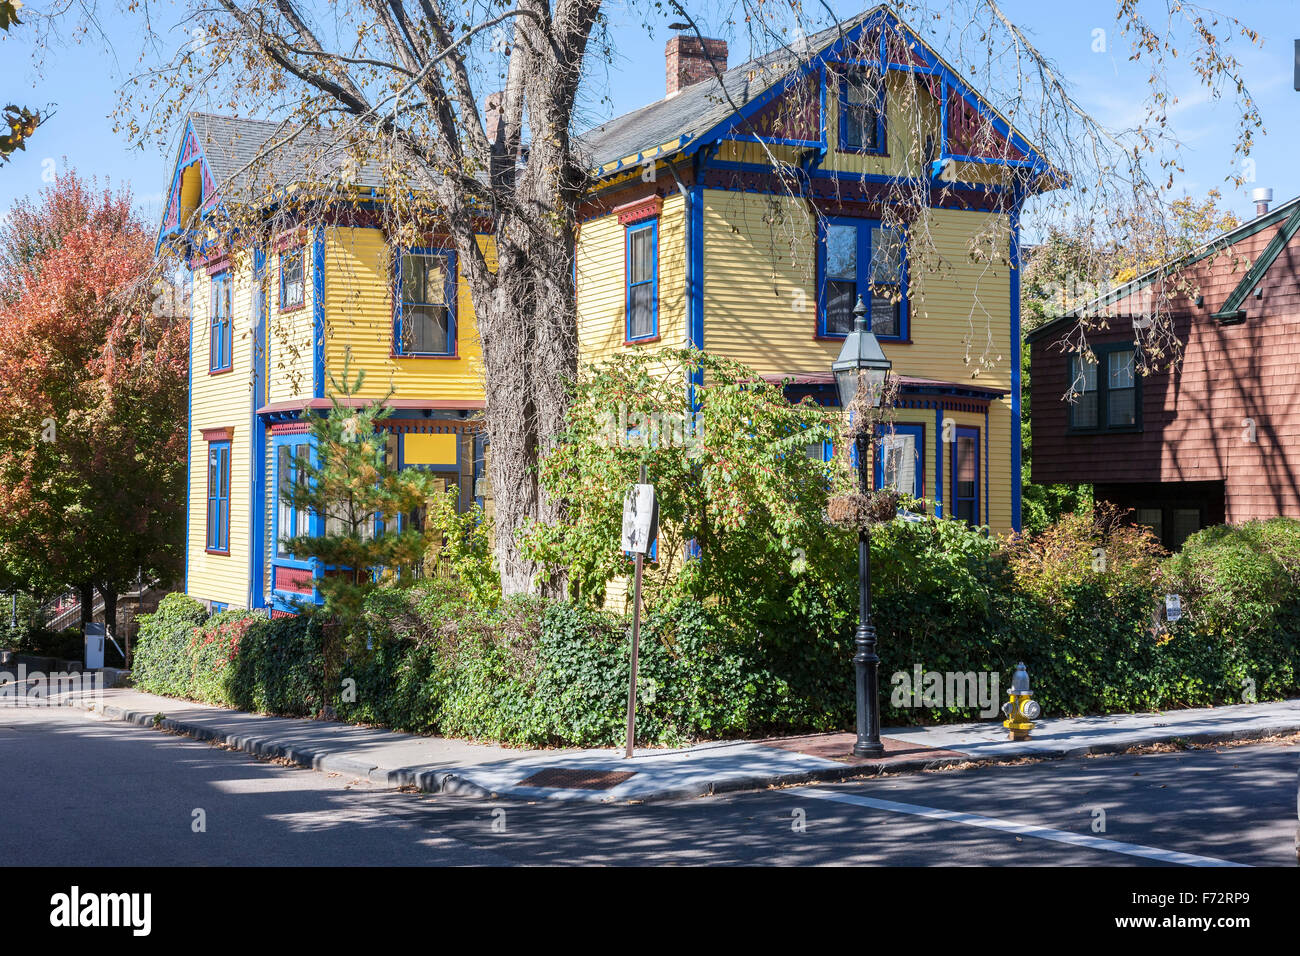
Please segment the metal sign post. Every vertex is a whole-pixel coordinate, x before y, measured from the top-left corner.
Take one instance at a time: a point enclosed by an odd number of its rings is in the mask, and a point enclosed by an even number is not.
[[[642,577],[645,556],[656,538],[657,512],[653,486],[646,482],[646,466],[642,464],[640,472],[640,483],[632,486],[625,497],[623,517],[622,546],[624,551],[634,554],[634,607],[625,758],[632,758],[635,736],[636,690],[638,667]]]

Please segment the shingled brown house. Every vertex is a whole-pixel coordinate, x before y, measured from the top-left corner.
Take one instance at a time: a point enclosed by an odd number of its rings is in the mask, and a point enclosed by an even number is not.
[[[1106,329],[1088,334],[1096,362],[1087,362],[1063,345],[1081,313],[1071,313],[1042,326],[1026,337],[1031,350],[1032,478],[1037,483],[1093,483],[1096,497],[1133,510],[1136,520],[1152,527],[1168,548],[1177,549],[1189,534],[1207,525],[1280,515],[1300,517],[1300,262],[1300,201],[1298,197],[1207,243],[1192,254],[1147,273],[1083,307],[1087,314],[1109,316]],[[1167,291],[1173,297],[1166,303],[1185,355],[1175,369],[1143,376],[1135,371],[1140,325],[1148,302]]]

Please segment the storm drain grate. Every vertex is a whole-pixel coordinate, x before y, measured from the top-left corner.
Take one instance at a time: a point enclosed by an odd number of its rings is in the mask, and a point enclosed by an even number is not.
[[[517,786],[528,786],[563,789],[606,790],[611,789],[635,775],[636,771],[613,771],[567,768],[548,768],[536,772],[519,782]]]

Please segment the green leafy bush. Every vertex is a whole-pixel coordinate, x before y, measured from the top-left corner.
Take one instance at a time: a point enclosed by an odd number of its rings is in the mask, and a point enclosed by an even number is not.
[[[237,653],[222,677],[222,704],[242,709],[289,716],[309,716],[319,712],[331,694],[339,692],[340,688],[325,688],[324,645],[319,619],[313,616],[290,616],[269,620],[261,614],[241,638]]]
[[[1300,680],[1300,521],[1280,518],[1207,528],[1189,537],[1180,552],[1164,566],[1164,587],[1168,592],[1181,594],[1185,617],[1168,628],[1168,641],[1199,645],[1216,664],[1221,693],[1239,696],[1253,689],[1261,699],[1274,699],[1293,693]]]
[[[192,672],[190,664],[189,646],[194,630],[206,620],[208,615],[204,605],[184,594],[174,593],[163,597],[155,613],[139,616],[137,639],[132,665],[132,681],[139,689],[168,696],[188,696]]]
[[[977,719],[979,706],[895,707],[888,689],[896,672],[997,672],[1004,694],[1017,661],[1026,661],[1039,700],[1050,717],[1239,702],[1251,687],[1262,700],[1295,695],[1300,688],[1300,605],[1295,576],[1300,568],[1300,522],[1283,520],[1201,532],[1174,558],[1165,560],[1149,535],[1102,508],[1091,515],[1069,516],[1040,536],[1005,542],[951,520],[890,521],[872,530],[873,619],[878,630],[883,717],[887,724]],[[341,663],[338,686],[325,687],[319,621],[305,617],[275,620],[231,611],[203,623],[200,605],[170,597],[143,629],[137,666],[145,689],[272,713],[313,714],[329,703],[346,720],[420,733],[498,740],[521,745],[617,745],[623,738],[630,660],[629,619],[585,602],[514,598],[486,605],[477,603],[456,583],[429,580],[411,588],[376,590],[365,601],[366,642]],[[847,548],[829,587],[789,585],[792,608],[742,629],[727,603],[678,594],[652,608],[643,623],[638,690],[638,742],[644,745],[845,729],[853,722],[853,631],[856,621],[856,558]],[[1186,620],[1167,626],[1159,614],[1166,588],[1184,595]]]
[[[552,496],[567,503],[564,522],[530,527],[520,546],[548,570],[565,573],[573,599],[596,607],[602,604],[612,581],[628,574],[629,562],[619,549],[624,495],[644,464],[655,488],[659,515],[658,557],[645,570],[646,599],[651,607],[687,597],[710,602],[733,617],[736,627],[749,628],[757,621],[786,616],[793,579],[805,591],[823,590],[849,539],[824,521],[828,491],[839,464],[808,456],[806,449],[832,439],[838,415],[810,401],[791,405],[780,388],[741,364],[687,348],[624,355],[584,370],[575,386],[565,434],[541,464],[540,482]],[[702,378],[691,393],[683,386],[694,376]]]

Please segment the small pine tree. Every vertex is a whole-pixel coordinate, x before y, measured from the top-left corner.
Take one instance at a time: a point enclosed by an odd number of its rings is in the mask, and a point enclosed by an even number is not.
[[[415,469],[399,470],[387,453],[387,435],[378,423],[390,414],[386,399],[361,403],[356,400],[364,381],[364,370],[351,379],[350,362],[345,361],[341,379],[329,374],[331,407],[327,416],[304,411],[314,442],[314,454],[299,457],[294,482],[285,495],[292,507],[324,517],[323,533],[294,536],[286,542],[289,552],[300,558],[316,559],[328,571],[315,582],[325,601],[317,613],[323,615],[326,640],[326,689],[332,689],[332,671],[346,642],[361,635],[364,604],[368,595],[382,583],[405,583],[422,562],[430,541],[426,531],[405,521],[399,530],[398,517],[424,507],[437,493],[431,474]]]

